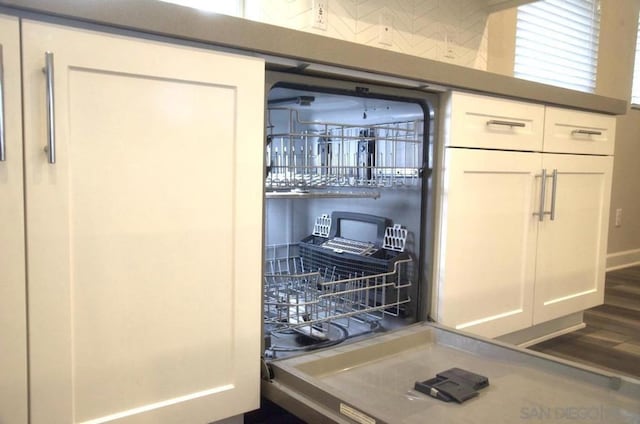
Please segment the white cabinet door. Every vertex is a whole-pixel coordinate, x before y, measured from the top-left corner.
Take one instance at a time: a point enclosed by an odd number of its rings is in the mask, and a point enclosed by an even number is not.
[[[536,176],[541,170],[541,154],[532,153],[476,150],[447,148],[445,155],[445,177],[443,191],[443,212],[439,251],[440,255],[436,316],[439,323],[488,337],[494,337],[531,326],[536,243],[536,219],[533,215],[538,203],[540,183]]]
[[[29,296],[31,423],[206,423],[259,407],[259,388],[263,158],[264,63],[256,59],[27,21],[23,23],[24,108]],[[46,79],[43,70],[46,52],[53,53],[54,70],[56,163],[51,165],[42,149],[48,141]]]
[[[4,139],[3,156],[4,161],[0,161],[0,423],[26,423],[28,419],[27,394],[27,366],[26,297],[23,192],[21,93],[19,25],[17,17],[0,16],[0,68],[4,69],[0,76],[2,93],[0,113],[4,130],[2,135]]]
[[[613,157],[544,154],[543,165],[550,173],[556,168],[558,172],[555,199],[555,215],[552,221],[548,215],[540,224],[538,239],[538,256],[536,270],[534,324],[540,323],[603,303],[606,252]],[[551,207],[552,179],[548,177],[546,208],[549,212]]]

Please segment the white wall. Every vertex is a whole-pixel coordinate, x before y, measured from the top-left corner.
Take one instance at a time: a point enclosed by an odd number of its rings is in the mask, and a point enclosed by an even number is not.
[[[609,232],[609,254],[607,265],[611,268],[640,263],[640,167],[637,162],[640,157],[640,110],[630,108],[627,114],[618,117],[617,126]],[[638,14],[640,10],[640,0],[601,0],[602,17],[596,93],[629,101],[631,93],[636,39],[638,28]],[[615,227],[615,209],[623,209],[622,226]]]
[[[377,47],[417,56],[485,70],[487,66],[487,20],[486,1],[482,0],[324,0],[327,4],[327,29],[323,30],[312,27],[312,0],[244,0],[244,17],[248,19]],[[392,28],[391,45],[381,44],[379,38],[380,17],[385,14],[390,16]]]

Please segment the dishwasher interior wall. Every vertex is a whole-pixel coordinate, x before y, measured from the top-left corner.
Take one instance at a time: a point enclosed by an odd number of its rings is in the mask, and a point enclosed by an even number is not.
[[[264,307],[265,355],[272,357],[333,345],[349,339],[416,321],[418,299],[426,284],[424,238],[426,215],[425,189],[428,185],[429,135],[431,113],[426,102],[416,100],[294,87],[284,85],[273,88],[268,94],[265,160],[266,169]]]

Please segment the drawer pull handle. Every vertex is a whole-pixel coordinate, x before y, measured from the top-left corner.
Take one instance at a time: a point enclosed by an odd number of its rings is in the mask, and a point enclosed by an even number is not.
[[[543,221],[545,213],[544,207],[545,199],[547,173],[546,169],[542,169],[541,175],[535,175],[541,177],[541,188],[539,202],[539,208],[538,212],[534,212],[533,215],[538,217],[539,221]]]
[[[46,77],[46,93],[47,115],[48,143],[44,150],[48,155],[48,160],[49,164],[56,164],[55,133],[54,96],[54,68],[53,53],[49,52],[45,52],[45,67],[43,70]]]
[[[525,123],[519,122],[508,121],[496,120],[490,120],[486,122],[486,126],[492,125],[496,125],[514,127],[525,127]]]
[[[552,187],[551,204],[551,208],[549,213],[551,221],[555,220],[556,201],[557,187],[558,172],[555,168],[552,173]]]
[[[594,135],[598,135],[598,136],[602,135],[602,131],[588,130],[580,129],[576,129],[571,132],[572,135],[577,135],[575,134],[582,135],[590,135],[588,136]]]

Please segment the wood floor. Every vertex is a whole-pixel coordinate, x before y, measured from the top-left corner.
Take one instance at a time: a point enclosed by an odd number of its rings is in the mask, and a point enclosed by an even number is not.
[[[530,349],[622,374],[640,378],[640,266],[607,272],[605,291],[605,304],[586,311],[584,315],[584,320],[587,325],[584,329],[543,342],[530,347]]]

